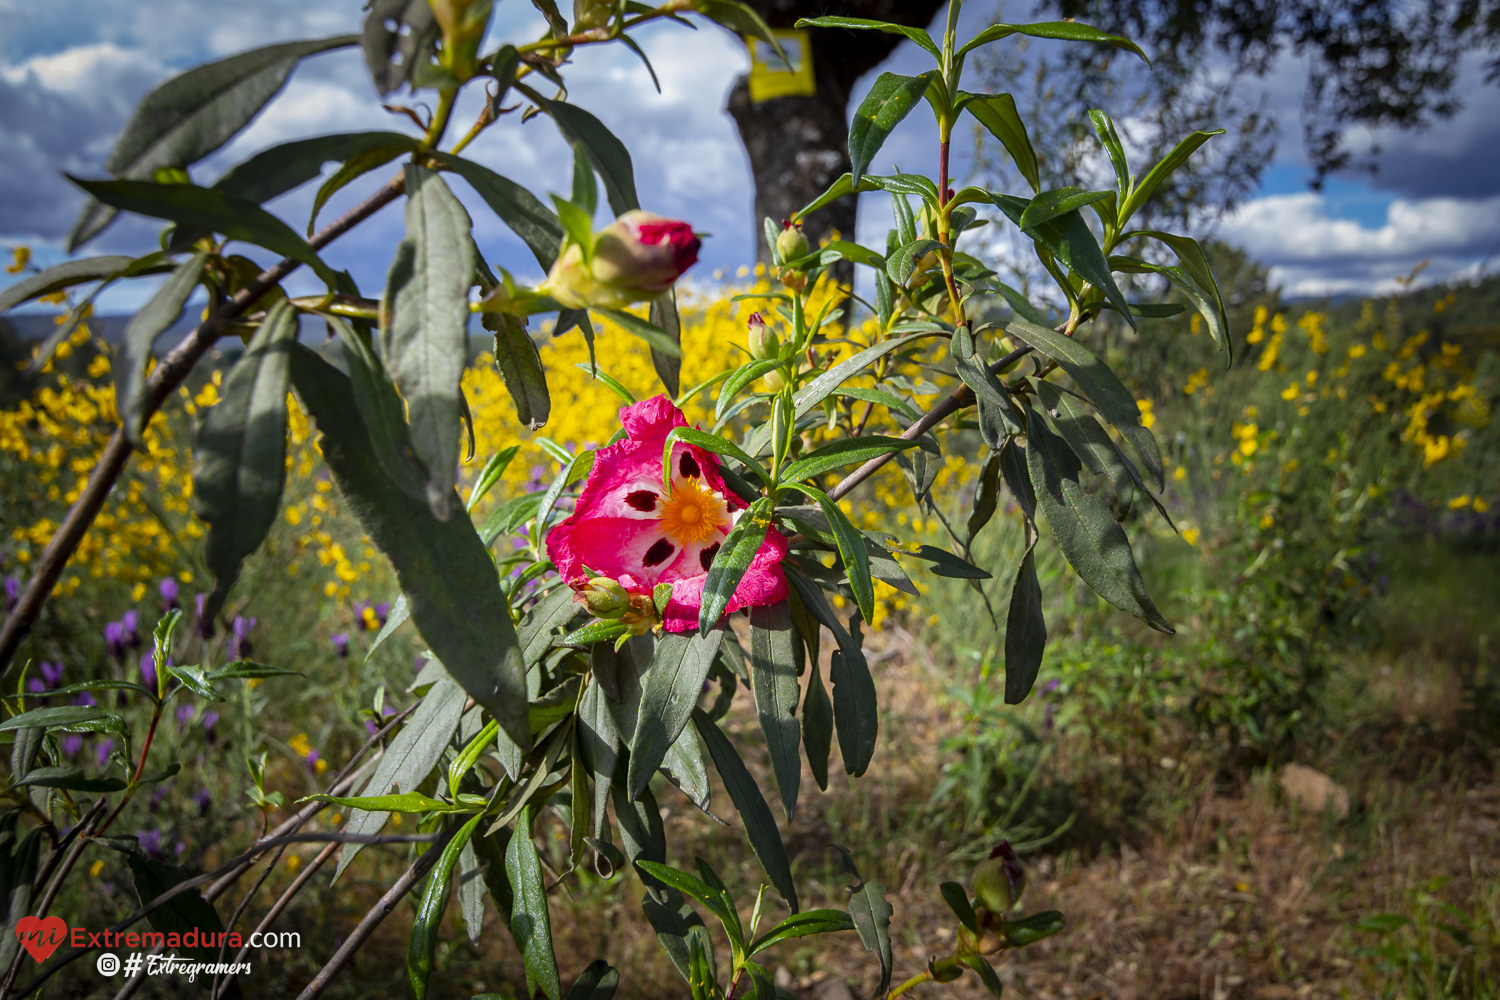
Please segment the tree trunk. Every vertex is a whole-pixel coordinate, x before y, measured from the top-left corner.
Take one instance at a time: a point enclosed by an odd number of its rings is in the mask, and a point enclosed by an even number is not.
[[[740,78],[727,101],[750,159],[755,187],[755,234],[758,261],[769,265],[770,257],[763,238],[761,220],[768,217],[779,224],[823,192],[835,179],[852,169],[848,153],[848,106],[850,91],[858,79],[886,58],[901,38],[871,30],[811,29],[811,56],[818,88],[815,95],[777,98],[757,104],[750,100],[747,77]],[[942,0],[851,0],[832,10],[824,0],[748,0],[771,27],[792,27],[799,18],[830,14],[879,19],[910,26],[926,27],[942,5]],[[855,237],[856,199],[846,197],[822,209],[806,220],[803,231],[814,246],[836,232],[851,240]],[[852,282],[852,265],[842,261],[833,275],[842,283]]]

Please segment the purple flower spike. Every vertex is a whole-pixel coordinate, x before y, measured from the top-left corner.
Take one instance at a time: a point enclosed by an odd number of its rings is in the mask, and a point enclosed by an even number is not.
[[[141,646],[141,639],[138,629],[138,612],[132,609],[127,611],[122,615],[121,624],[124,634],[124,640],[127,646],[133,649]]]
[[[31,678],[28,682],[28,689],[35,694],[45,694],[47,687],[41,678]]]
[[[205,711],[201,719],[201,724],[205,731],[212,733],[220,717],[218,712],[213,710]]]
[[[386,624],[390,611],[390,602],[381,602],[374,607],[376,616],[382,627]]]
[[[232,660],[243,660],[249,658],[253,649],[248,637],[250,632],[256,624],[256,619],[252,617],[235,616],[232,626],[232,634],[229,646],[229,655]]]
[[[159,584],[159,592],[162,598],[165,608],[169,610],[176,607],[180,593],[180,588],[178,582],[170,576],[162,579]]]
[[[98,768],[102,769],[106,767],[109,761],[110,755],[114,747],[114,742],[112,738],[107,738],[96,746],[96,760]]]
[[[139,845],[146,854],[154,856],[160,853],[162,842],[162,832],[158,829],[139,832],[137,836]]]
[[[185,729],[188,724],[195,715],[195,707],[190,704],[180,704],[176,710],[176,718],[180,730]]]
[[[77,706],[88,707],[96,707],[98,704],[97,700],[92,693],[86,691],[78,693],[73,700],[73,704]]]
[[[119,622],[110,622],[104,628],[103,633],[107,648],[108,656],[117,661],[123,661],[127,648],[124,626]]]
[[[366,720],[365,725],[368,733],[373,736],[379,731],[380,727],[377,723],[372,720]]]
[[[200,789],[191,796],[198,806],[200,811],[200,816],[207,816],[212,802],[212,794],[206,787]]]
[[[145,686],[149,689],[157,689],[157,673],[153,653],[147,652],[140,659],[140,670]]]
[[[43,661],[39,665],[39,669],[45,682],[49,688],[55,688],[61,686],[64,669],[63,664]]]
[[[308,769],[310,773],[316,773],[316,766],[320,758],[320,754],[318,750],[311,748],[305,758]]]
[[[197,633],[200,638],[206,639],[211,637],[213,632],[212,622],[205,619],[205,611],[206,593],[198,592],[195,597],[195,603],[197,622]]]
[[[20,594],[21,586],[19,579],[14,576],[7,576],[4,581],[5,599],[6,609],[7,613],[13,610],[18,602]]]
[[[63,737],[61,744],[61,749],[64,756],[71,759],[82,749],[83,743],[83,738],[75,734],[69,734]]]
[[[347,658],[350,650],[349,641],[349,637],[347,633],[339,633],[332,636],[332,642],[336,652],[340,658]]]

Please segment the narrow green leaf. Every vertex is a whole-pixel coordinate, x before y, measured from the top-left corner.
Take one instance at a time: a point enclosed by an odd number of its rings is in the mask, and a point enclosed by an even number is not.
[[[917,44],[936,58],[941,59],[941,54],[931,36],[924,29],[868,19],[836,16],[826,16],[813,18],[802,18],[795,23],[798,28],[817,27],[878,30],[887,33],[903,35]]]
[[[1032,410],[1028,424],[1027,464],[1039,507],[1070,564],[1101,597],[1169,635],[1174,632],[1148,596],[1133,557],[1126,534],[1103,501],[1085,492],[1077,480],[1081,466],[1066,445],[1047,427],[1041,415]]]
[[[172,676],[176,677],[189,690],[199,696],[214,702],[223,702],[225,698],[212,684],[207,672],[199,665],[174,665],[169,663],[166,668]]]
[[[1125,200],[1120,209],[1119,224],[1123,228],[1131,217],[1149,200],[1156,188],[1189,159],[1196,150],[1213,137],[1226,133],[1222,130],[1195,131],[1184,138],[1157,164],[1150,170]]]
[[[1000,492],[1000,452],[995,448],[987,457],[979,475],[973,503],[966,524],[966,551],[971,549],[978,534],[992,519],[998,507]]]
[[[100,201],[114,208],[174,222],[181,226],[218,233],[230,239],[247,242],[291,258],[312,268],[329,287],[339,287],[338,273],[325,264],[308,243],[283,221],[250,200],[221,191],[189,184],[165,183],[131,180],[91,181],[64,175]]]
[[[1040,190],[1040,177],[1037,157],[1024,122],[1020,116],[1013,97],[1008,93],[989,95],[975,95],[960,91],[959,96],[960,108],[965,109],[1000,142],[1011,156],[1022,176],[1035,192]]]
[[[401,133],[385,131],[370,131],[351,133],[339,133],[289,141],[265,149],[227,170],[211,187],[262,204],[317,178],[325,164],[332,162],[343,163],[368,150],[405,141],[414,145],[415,140]]]
[[[1095,235],[1078,211],[1074,210],[1038,224],[1025,232],[1041,247],[1093,286],[1102,290],[1107,300],[1134,327],[1134,320],[1126,300],[1113,279],[1109,265]],[[1012,196],[997,195],[991,200],[1018,226],[1029,202]]]
[[[933,239],[918,238],[904,244],[894,253],[889,258],[886,265],[886,273],[897,286],[905,285],[913,274],[920,259],[932,252],[948,252],[948,248],[943,244]]]
[[[1019,704],[1024,700],[1034,684],[1040,669],[1047,639],[1047,632],[1042,603],[1043,597],[1036,571],[1033,542],[1026,549],[1015,579],[1007,619],[1005,646],[1005,700],[1007,704]]]
[[[79,768],[69,766],[33,768],[24,776],[13,782],[13,787],[55,788],[78,792],[101,793],[115,792],[126,788],[127,784],[123,779],[106,777],[90,778]]]
[[[597,959],[589,965],[573,984],[566,996],[565,1000],[612,1000],[619,983],[619,972],[602,959]]]
[[[840,439],[806,454],[786,466],[782,471],[782,481],[791,481],[808,479],[839,468],[854,464],[860,464],[889,453],[915,447],[918,441],[901,438],[878,435],[869,435],[861,437]]]
[[[851,183],[856,185],[895,126],[903,120],[922,97],[937,74],[936,69],[913,77],[903,76],[889,72],[881,74],[855,112],[849,135],[849,149],[852,166]]]
[[[366,64],[378,93],[383,97],[410,82],[414,89],[421,84],[420,76],[424,68],[430,66],[441,37],[441,31],[429,5],[423,0],[375,0],[367,6],[361,42]]]
[[[974,971],[993,998],[1002,998],[1003,985],[986,957],[971,953],[961,957],[960,961]]]
[[[17,924],[31,912],[32,887],[37,875],[41,844],[45,833],[41,827],[36,827],[24,838],[19,837],[17,825],[21,816],[21,809],[12,809],[0,818],[0,966],[9,969],[16,960],[24,936],[47,934],[40,926],[24,933],[18,931]],[[34,937],[39,942],[44,938]]]
[[[343,494],[349,498],[364,530],[392,562],[412,617],[425,641],[455,680],[498,721],[507,734],[523,748],[531,745],[526,715],[525,673],[506,601],[491,558],[467,518],[437,519],[426,505],[402,494],[369,457],[371,446],[367,432],[356,418],[356,407],[348,379],[309,350],[299,347],[292,352],[291,376],[298,395],[318,425],[320,449]]]
[[[811,769],[820,789],[826,792],[828,785],[828,768],[834,729],[833,706],[821,677],[819,664],[814,658],[811,662],[811,673],[802,707],[802,732],[804,749]]]
[[[735,748],[714,722],[700,709],[693,710],[693,721],[708,750],[745,827],[747,838],[771,884],[795,914],[799,909],[796,889],[783,843],[770,808]]]
[[[741,580],[764,542],[772,521],[775,501],[770,497],[761,497],[742,513],[714,556],[703,585],[699,622],[699,633],[705,637],[716,627],[730,605]]]
[[[1144,236],[1156,239],[1168,245],[1178,257],[1183,272],[1192,279],[1190,284],[1167,270],[1158,270],[1190,294],[1189,297],[1203,314],[1218,347],[1226,353],[1226,367],[1233,362],[1233,340],[1228,334],[1229,321],[1223,297],[1201,245],[1193,238],[1158,231],[1144,230],[1128,234],[1124,237]]]
[[[1130,191],[1132,180],[1126,159],[1124,149],[1113,121],[1107,113],[1100,109],[1091,109],[1089,116],[1112,164],[1117,180],[1118,196],[1122,204]]]
[[[32,710],[0,722],[0,732],[28,728],[85,732],[96,731],[110,731],[124,727],[120,717],[97,708],[84,706],[59,706]]]
[[[499,480],[519,451],[519,445],[512,445],[499,450],[490,456],[475,482],[465,506],[470,513],[484,498]]]
[[[881,965],[881,981],[875,995],[883,996],[889,988],[893,969],[893,959],[889,924],[894,911],[891,905],[885,898],[886,889],[883,883],[876,881],[865,881],[855,887],[851,887],[850,914],[862,943],[868,951],[877,954]]]
[[[1006,920],[1004,929],[1006,941],[1012,947],[1024,947],[1037,941],[1060,932],[1065,925],[1064,915],[1057,911],[1043,911],[1018,920]]]
[[[128,256],[112,255],[63,262],[46,269],[39,274],[24,278],[0,291],[0,313],[4,313],[22,303],[84,283],[109,279],[132,263],[134,259]]]
[[[974,49],[1017,33],[1040,38],[1108,44],[1131,52],[1150,63],[1149,59],[1136,43],[1124,37],[1111,35],[1085,24],[1068,20],[1021,25],[995,24],[982,31],[960,47],[956,55],[961,57]]]
[[[1007,331],[1057,361],[1089,400],[1130,443],[1143,462],[1158,491],[1164,488],[1164,468],[1159,446],[1153,434],[1140,423],[1140,412],[1133,395],[1103,361],[1072,338],[1021,320],[1013,320],[1007,326]]]
[[[278,513],[285,475],[289,352],[296,339],[298,322],[296,310],[284,300],[273,305],[243,355],[226,377],[221,401],[204,414],[193,450],[198,463],[192,499],[197,515],[210,526],[205,543],[205,561],[215,577],[215,586],[205,603],[202,619],[212,622],[238,575],[243,560],[261,546]]]
[[[681,358],[681,345],[665,330],[655,324],[626,311],[613,309],[595,309],[594,311],[604,315],[629,333],[642,339],[651,347],[651,352]]]
[[[680,390],[681,352],[681,321],[677,305],[675,289],[670,289],[651,301],[649,307],[649,324],[662,331],[676,349],[667,352],[652,346],[651,356],[653,367],[669,396],[675,397]]]
[[[718,24],[745,37],[756,37],[770,44],[780,55],[785,56],[781,49],[780,42],[768,27],[758,12],[750,5],[739,0],[694,0],[693,9]]]
[[[563,238],[563,229],[556,215],[528,190],[505,177],[475,162],[448,154],[434,152],[427,154],[448,169],[457,173],[469,183],[485,202],[526,244],[544,270],[550,268],[560,251]]]
[[[548,113],[571,145],[580,146],[586,151],[603,181],[610,206],[616,216],[640,208],[630,155],[622,142],[593,114],[567,102],[548,99],[524,86],[528,96]]]
[[[1107,190],[1095,191],[1084,191],[1074,187],[1064,187],[1039,193],[1034,197],[1023,212],[1017,224],[1024,231],[1029,231],[1037,226],[1109,197],[1115,193]]]
[[[476,814],[462,826],[446,844],[438,861],[428,876],[422,898],[414,916],[408,951],[408,976],[413,995],[418,1000],[425,1000],[433,967],[438,934],[450,893],[453,869],[466,848],[483,814]]]
[[[409,164],[406,170],[406,232],[390,270],[382,307],[381,350],[394,380],[407,403],[412,446],[427,472],[427,502],[440,521],[451,517],[459,455],[460,381],[468,360],[468,293],[477,262],[468,215],[437,173]]]
[[[506,872],[514,893],[513,906],[509,919],[510,930],[523,957],[528,993],[542,992],[551,1000],[560,1000],[561,990],[553,946],[543,870],[531,833],[534,807],[528,806],[522,813],[506,850]]]
[[[327,321],[339,337],[357,408],[371,439],[374,455],[387,476],[409,496],[425,500],[427,473],[412,445],[406,417],[406,405],[369,342],[368,336],[339,317],[327,317]]]
[[[872,759],[878,735],[879,720],[876,690],[863,651],[856,617],[852,635],[834,612],[818,585],[794,569],[787,568],[787,577],[809,613],[832,632],[839,648],[833,655],[830,666],[830,679],[834,685],[833,704],[837,736],[847,773],[857,776],[864,773]]]
[[[797,416],[801,417],[822,403],[832,392],[873,362],[894,350],[905,345],[903,338],[894,338],[882,341],[862,350],[835,365],[809,382],[794,394],[794,408]]]
[[[215,908],[197,891],[190,889],[175,896],[149,913],[147,918],[152,928],[164,934],[183,935],[195,929],[202,938],[214,939],[224,928]],[[138,899],[142,905],[150,903],[190,877],[184,868],[157,860],[147,855],[138,846],[127,853],[127,860]],[[204,945],[196,948],[184,947],[176,954],[201,962],[217,961],[218,948]]]
[[[416,792],[350,797],[315,794],[299,800],[324,802],[355,810],[371,812],[414,814],[453,811],[455,807],[450,803]]]
[[[799,937],[857,930],[855,922],[848,913],[834,909],[817,909],[791,915],[777,924],[752,943],[747,951],[748,955],[753,955],[783,941]]]
[[[704,904],[726,927],[738,923],[738,917],[731,905],[726,905],[723,893],[692,874],[664,864],[643,859],[635,862],[635,866],[665,884],[682,892]]]
[[[121,422],[127,437],[137,447],[141,446],[146,405],[147,365],[155,340],[180,318],[189,298],[201,279],[209,257],[208,253],[199,253],[182,263],[130,321],[122,339],[120,356],[116,364],[116,396]]]
[[[768,487],[771,481],[769,476],[756,460],[732,442],[713,434],[690,427],[677,427],[670,432],[664,450],[663,464],[666,468],[672,444],[678,441],[682,441],[718,455],[733,459],[758,476]]]
[[[962,925],[970,931],[978,933],[978,922],[967,892],[960,883],[949,881],[945,881],[940,884],[940,892],[944,900]]]
[[[632,799],[639,798],[670,749],[684,729],[698,700],[723,637],[721,631],[712,631],[704,636],[681,633],[665,633],[658,639],[651,662],[642,682],[642,693],[635,727],[630,740],[630,754],[627,787]]]
[[[517,421],[534,432],[544,425],[550,417],[551,397],[538,347],[527,330],[524,319],[506,314],[484,314],[485,326],[494,333],[494,355],[499,372],[516,409]]]
[[[752,607],[750,613],[751,647],[751,682],[757,711],[788,822],[793,820],[799,791],[801,771],[800,749],[801,727],[795,715],[800,694],[794,651],[795,639],[787,601],[771,606]]]
[[[809,214],[847,195],[879,189],[868,177],[862,176],[856,185],[851,173],[845,173],[830,184],[829,188],[797,212],[791,221],[799,221]],[[774,227],[774,220],[767,220]],[[771,241],[774,245],[774,234]]]
[[[863,538],[837,503],[820,490],[805,484],[792,482],[783,484],[798,490],[816,501],[827,519],[837,542],[837,546],[844,563],[845,572],[861,614],[868,618],[873,617],[874,595],[868,553]]]
[[[416,151],[419,147],[419,142],[415,137],[395,134],[395,138],[382,144],[359,150],[347,159],[335,173],[318,188],[310,213],[307,229],[309,236],[315,231],[317,216],[333,195],[357,179],[389,163],[400,156]]]
[[[206,677],[210,681],[225,679],[264,679],[281,676],[305,676],[297,671],[247,660],[239,660],[230,663],[224,667],[207,673]]]

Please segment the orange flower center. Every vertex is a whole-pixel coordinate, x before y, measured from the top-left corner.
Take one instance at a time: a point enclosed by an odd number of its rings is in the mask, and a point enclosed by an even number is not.
[[[728,508],[723,497],[708,487],[701,478],[685,478],[673,484],[671,492],[663,501],[657,518],[663,532],[680,547],[704,543],[731,523]]]

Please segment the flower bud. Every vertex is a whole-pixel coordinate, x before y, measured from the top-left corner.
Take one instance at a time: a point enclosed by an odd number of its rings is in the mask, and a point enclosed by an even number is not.
[[[805,289],[808,279],[807,273],[802,270],[784,267],[780,270],[778,277],[781,283],[785,288],[794,293],[800,293]]]
[[[978,903],[992,913],[1001,914],[1008,912],[1021,896],[1025,882],[1025,873],[1018,856],[1007,841],[1002,841],[994,849],[989,856],[976,867],[971,877],[971,883]]]
[[[801,230],[800,224],[789,221],[783,219],[783,229],[777,240],[777,251],[781,260],[785,262],[799,259],[807,255],[810,251],[810,245],[808,240]]]
[[[766,373],[761,379],[766,389],[770,392],[775,393],[779,392],[785,387],[786,383],[780,368]]]
[[[613,0],[574,0],[574,31],[588,30],[605,26],[613,15],[615,6]]]
[[[748,320],[748,346],[753,359],[762,360],[778,357],[781,345],[778,338],[765,321],[760,312],[754,312]]]
[[[567,308],[620,308],[656,297],[670,288],[682,274],[697,261],[701,241],[686,222],[671,220],[639,210],[629,211],[594,236],[592,259],[586,261],[582,246],[567,244],[538,290]]]
[[[579,597],[590,613],[599,618],[614,620],[622,618],[631,608],[630,595],[618,581],[605,577],[595,577],[589,579],[579,593]]]
[[[443,46],[440,52],[440,60],[443,66],[461,81],[471,78],[476,71],[478,49],[486,32],[492,11],[493,0],[429,0],[430,7],[443,35]]]

